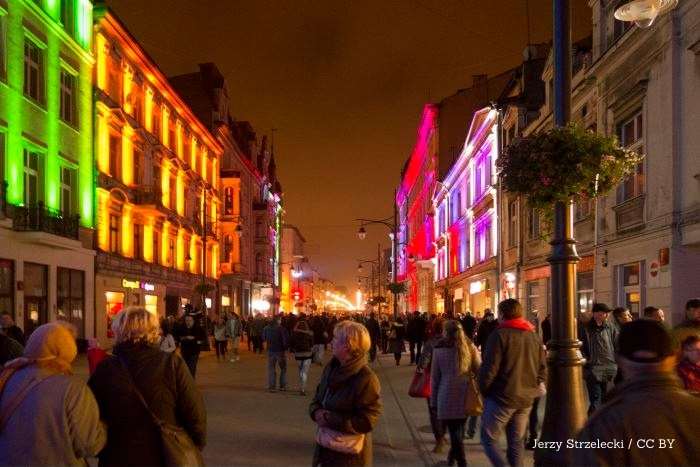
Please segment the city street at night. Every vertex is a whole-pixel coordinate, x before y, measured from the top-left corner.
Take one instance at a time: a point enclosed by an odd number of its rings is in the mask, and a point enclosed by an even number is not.
[[[95,467],[467,467],[700,467],[700,0],[0,0],[0,467],[90,466]]]

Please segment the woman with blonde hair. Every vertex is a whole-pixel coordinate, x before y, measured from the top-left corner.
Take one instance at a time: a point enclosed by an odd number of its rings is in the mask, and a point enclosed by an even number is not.
[[[444,323],[443,330],[443,339],[434,347],[431,371],[431,395],[430,404],[437,412],[437,418],[445,423],[448,429],[451,443],[448,458],[448,465],[452,465],[456,461],[459,467],[467,466],[463,443],[465,425],[467,417],[466,408],[466,401],[469,379],[474,377],[481,364],[480,356],[474,344],[465,334],[460,323],[454,320],[449,320]]]
[[[338,323],[334,328],[332,344],[333,357],[324,370],[314,398],[309,408],[310,416],[317,426],[316,446],[313,461],[314,466],[364,466],[372,464],[372,450],[371,433],[382,411],[379,380],[367,363],[367,355],[371,345],[369,333],[365,327],[358,323],[346,320]]]
[[[177,354],[164,352],[159,349],[160,327],[157,317],[142,307],[129,307],[116,316],[111,326],[117,339],[113,354],[100,363],[88,383],[96,397],[102,417],[108,427],[107,445],[99,455],[99,466],[141,465],[146,466],[164,465],[161,436],[154,417],[170,425],[181,426],[199,450],[204,448],[206,436],[206,413],[203,400],[185,363]]]
[[[72,376],[72,364],[77,354],[75,339],[70,327],[59,321],[38,326],[30,336],[22,357],[8,362],[0,375],[0,465],[38,466],[43,465],[86,465],[86,458],[95,456],[105,444],[106,434],[94,396],[82,379]]]

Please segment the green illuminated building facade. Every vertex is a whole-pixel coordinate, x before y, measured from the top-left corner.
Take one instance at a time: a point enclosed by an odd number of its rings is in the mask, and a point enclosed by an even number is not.
[[[48,321],[63,319],[71,321],[77,326],[80,335],[91,335],[92,322],[85,312],[93,309],[94,254],[92,250],[95,189],[94,177],[92,81],[94,60],[91,50],[92,24],[92,3],[88,0],[0,0],[0,177],[3,181],[0,191],[0,310],[12,312],[18,324],[26,330]]]

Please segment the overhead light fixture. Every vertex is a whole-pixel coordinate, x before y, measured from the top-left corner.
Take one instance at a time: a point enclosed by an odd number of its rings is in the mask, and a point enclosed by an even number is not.
[[[614,17],[619,21],[634,22],[639,28],[646,28],[650,27],[658,16],[666,13],[678,5],[678,0],[634,0],[617,8],[614,13]]]
[[[359,239],[363,241],[366,237],[366,229],[362,225],[358,230],[357,234]]]

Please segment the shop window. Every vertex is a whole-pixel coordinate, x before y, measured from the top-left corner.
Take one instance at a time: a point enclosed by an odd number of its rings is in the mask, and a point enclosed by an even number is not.
[[[115,338],[114,334],[112,330],[112,322],[114,318],[124,307],[124,301],[125,295],[121,292],[115,292],[109,291],[105,293],[105,310],[107,325],[107,338]]]
[[[152,295],[146,294],[144,297],[144,306],[147,311],[152,314],[156,316],[158,315],[158,311],[157,306],[158,302],[158,298],[156,295]]]
[[[546,315],[547,310],[546,303],[547,305],[546,296],[546,285],[544,280],[537,280],[533,281],[528,281],[525,286],[526,291],[528,319],[537,318],[542,315]]]
[[[0,259],[0,313],[10,313],[13,317],[15,316],[14,305],[14,263],[12,260]]]
[[[59,267],[57,270],[57,309],[58,319],[67,321],[74,325],[78,333],[78,338],[84,338],[84,271],[63,268]]]
[[[39,326],[48,322],[47,291],[47,280],[48,269],[46,265],[24,262],[24,327],[25,335],[29,336],[34,329]]]

